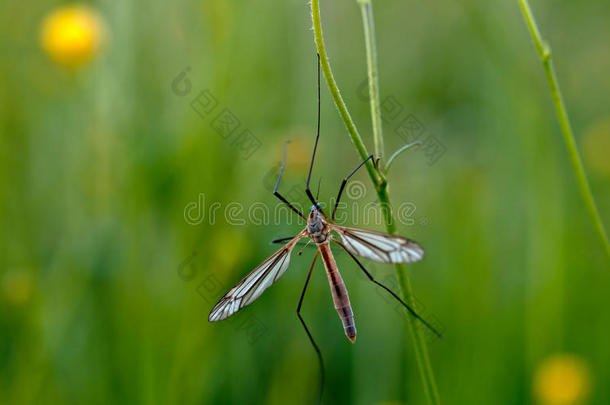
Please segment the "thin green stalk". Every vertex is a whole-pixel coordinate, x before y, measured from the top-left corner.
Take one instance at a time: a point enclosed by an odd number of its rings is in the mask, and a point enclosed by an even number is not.
[[[331,70],[323,39],[319,4],[319,0],[311,0],[311,6],[315,41],[323,73],[335,104],[360,157],[364,160],[369,154],[343,100]],[[413,339],[413,344],[428,403],[436,405],[440,403],[432,368],[430,363],[426,344],[419,325],[415,319],[407,315],[407,324]],[[396,234],[396,226],[393,219],[387,187],[387,180],[381,168],[381,163],[376,168],[370,160],[366,163],[367,171],[374,185],[383,212],[387,233]],[[402,295],[406,302],[415,306],[412,288],[404,265],[400,264],[395,267]],[[376,59],[375,53],[370,49],[370,45],[374,43],[374,27],[372,23],[372,11],[370,3],[365,0],[369,7],[370,12],[363,13],[363,21],[365,25],[365,32],[367,48],[367,58]],[[379,108],[372,108],[371,110],[374,126],[377,121],[378,124],[376,147],[383,148],[380,115]],[[369,90],[372,101],[374,97],[378,100],[378,87],[371,89],[371,79],[376,83],[377,75],[372,73],[370,69],[376,65],[376,61],[372,60],[368,62],[369,69]]]
[[[602,222],[592,193],[587,178],[574,138],[573,132],[565,106],[560,90],[554,67],[552,62],[550,46],[542,39],[535,20],[527,0],[519,0],[521,8],[538,52],[541,58],[542,63],[547,79],[563,136],[568,152],[569,157],[578,183],[580,193],[586,207],[592,223],[604,247],[609,258],[610,258],[610,243],[606,231]]]
[[[369,95],[372,123],[375,153],[376,159],[381,163],[384,158],[384,148],[381,116],[378,77],[377,54],[375,36],[375,30],[372,5],[370,0],[357,0],[360,5],[364,28],[369,90]]]
[[[318,53],[320,57],[320,62],[323,73],[333,99],[341,117],[345,124],[351,139],[362,160],[365,160],[369,155],[360,135],[343,100],[338,87],[335,81],[329,62],[324,43],[323,38],[319,7],[319,0],[312,0],[311,5],[314,30],[314,37]],[[368,174],[377,189],[381,181],[379,174],[372,161],[368,160],[365,164]]]
[[[399,148],[388,160],[385,166],[385,170],[386,176],[389,172],[389,168],[390,170],[391,165],[397,157],[405,151],[412,148],[413,147],[422,145],[420,141],[414,141]]]

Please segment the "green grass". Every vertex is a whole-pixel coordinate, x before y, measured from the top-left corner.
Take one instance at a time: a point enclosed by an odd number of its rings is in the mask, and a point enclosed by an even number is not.
[[[37,45],[40,20],[56,3],[37,1],[0,5],[0,241],[0,404],[142,403],[255,404],[313,403],[316,395],[317,360],[294,312],[312,254],[295,255],[288,273],[242,314],[263,323],[265,332],[252,345],[238,323],[207,323],[208,312],[224,290],[275,250],[267,241],[295,233],[298,224],[230,225],[222,212],[229,202],[276,204],[264,178],[281,159],[282,143],[292,139],[282,191],[303,187],[316,126],[316,60],[308,6],[299,2],[96,2],[110,35],[106,47],[91,64],[74,73],[65,72],[42,53]],[[544,77],[517,2],[489,3],[467,1],[434,3],[375,2],[375,25],[385,156],[408,143],[394,131],[402,119],[412,113],[425,128],[421,141],[432,135],[446,147],[445,155],[429,166],[422,145],[395,159],[387,176],[392,204],[412,202],[414,224],[397,223],[397,232],[423,244],[427,258],[407,270],[423,313],[440,321],[446,339],[427,341],[430,361],[443,404],[535,404],[531,389],[536,369],[555,352],[574,352],[586,361],[594,379],[589,404],[609,403],[610,315],[604,308],[610,277],[605,253],[588,219]],[[427,403],[405,315],[361,275],[344,254],[336,257],[353,305],[359,338],[354,346],[347,341],[337,318],[322,266],[315,267],[302,313],[324,354],[327,368],[326,404]],[[557,74],[602,225],[610,222],[610,168],[594,156],[609,135],[602,132],[608,119],[610,55],[607,51],[609,5],[602,0],[585,3],[543,1],[532,5],[546,38],[552,43]],[[339,89],[365,144],[375,150],[370,106],[357,91],[368,77],[360,6],[356,2],[321,2],[326,46]],[[323,178],[320,195],[326,203],[335,195],[341,180],[359,161],[329,92],[322,88],[322,135],[313,179]],[[244,161],[231,141],[222,138],[189,107],[196,91],[207,89],[263,143],[251,158]],[[188,225],[183,210],[204,192],[207,204],[222,203],[214,224]],[[365,195],[344,211],[361,213],[378,198],[364,171],[354,179],[367,186]],[[171,82],[188,65],[193,94],[182,98],[172,93]],[[377,277],[399,290],[393,267],[368,263]],[[391,119],[384,102],[390,95],[403,107],[400,118]],[[191,280],[181,279],[177,270],[194,251]],[[215,276],[223,286],[201,296],[200,292]],[[385,229],[383,220],[370,228]]]

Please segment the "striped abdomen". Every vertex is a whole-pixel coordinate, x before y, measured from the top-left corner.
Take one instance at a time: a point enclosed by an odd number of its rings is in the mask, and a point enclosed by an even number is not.
[[[327,273],[335,307],[342,321],[346,335],[351,342],[354,342],[356,337],[356,331],[353,314],[347,291],[343,280],[337,268],[337,266],[328,243],[323,243],[318,245]]]

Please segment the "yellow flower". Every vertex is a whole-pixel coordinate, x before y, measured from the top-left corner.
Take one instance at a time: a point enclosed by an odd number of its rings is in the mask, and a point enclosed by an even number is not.
[[[581,358],[575,355],[569,354],[556,354],[544,360],[538,368],[534,377],[534,393],[539,403],[545,405],[571,405],[582,404],[588,398],[591,386],[591,378],[589,369],[587,363]]]
[[[300,173],[307,173],[308,170],[315,139],[315,133],[301,128],[295,128],[285,135],[285,139],[279,141],[275,146],[275,150],[272,157],[277,160],[281,160],[283,155],[283,150],[286,138],[290,140],[287,146],[287,164],[290,168],[291,173],[295,174]],[[317,158],[319,159],[320,153],[320,149],[318,149]],[[313,185],[312,188],[316,189]]]
[[[14,270],[4,274],[0,281],[0,290],[2,297],[6,304],[16,307],[20,307],[28,302],[33,294],[34,286],[34,281],[30,274],[25,270]]]
[[[48,55],[59,64],[71,68],[76,68],[91,60],[98,51],[104,39],[103,23],[101,17],[92,9],[83,5],[72,5],[59,8],[47,15],[43,21],[40,38],[41,46]]]
[[[610,159],[608,159],[608,154],[610,151],[610,117],[605,117],[591,126],[583,135],[583,152],[585,160],[592,170],[601,176],[608,178],[610,175]]]
[[[213,244],[216,253],[213,257],[213,267],[228,270],[239,272],[237,266],[249,253],[248,241],[241,234],[226,228],[216,231],[215,234]],[[247,207],[245,207],[243,212],[239,215],[236,215],[237,218],[242,219],[248,217]]]

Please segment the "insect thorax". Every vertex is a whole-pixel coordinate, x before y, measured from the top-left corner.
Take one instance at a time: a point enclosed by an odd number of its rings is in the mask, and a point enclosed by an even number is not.
[[[307,230],[312,238],[316,243],[322,243],[326,242],[329,237],[330,231],[324,222],[323,218],[319,214],[317,211],[312,211],[308,219]]]

